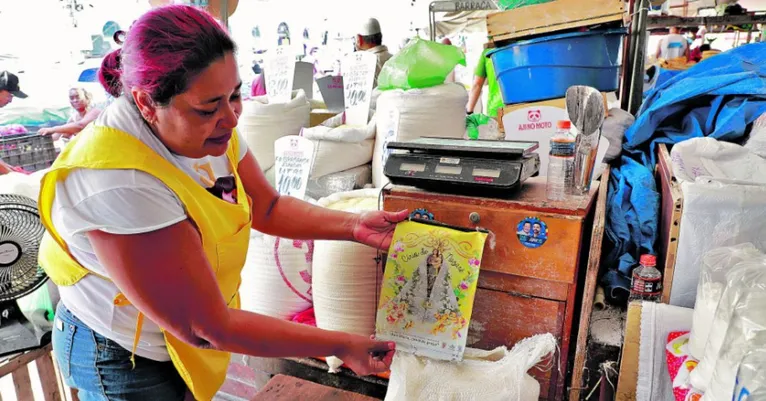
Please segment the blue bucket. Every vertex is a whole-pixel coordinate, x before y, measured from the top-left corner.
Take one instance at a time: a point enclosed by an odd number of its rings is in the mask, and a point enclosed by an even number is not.
[[[564,97],[568,88],[574,85],[584,85],[593,87],[603,92],[615,91],[619,85],[622,37],[628,32],[624,29],[566,33],[517,42],[504,47],[487,52],[493,63],[503,99],[505,104],[533,102]]]

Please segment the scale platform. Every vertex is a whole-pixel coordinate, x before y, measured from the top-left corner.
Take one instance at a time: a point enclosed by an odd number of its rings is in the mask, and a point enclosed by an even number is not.
[[[512,196],[515,191],[526,179],[539,175],[540,159],[538,154],[534,152],[539,146],[538,142],[520,141],[465,140],[461,139],[430,137],[423,137],[411,141],[387,143],[387,149],[390,153],[385,164],[384,173],[393,184],[411,186],[437,192],[486,197],[505,198]]]

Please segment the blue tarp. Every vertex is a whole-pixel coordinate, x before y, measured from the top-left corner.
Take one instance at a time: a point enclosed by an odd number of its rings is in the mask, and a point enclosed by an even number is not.
[[[655,244],[657,237],[659,214],[659,197],[653,173],[657,143],[674,144],[690,138],[708,136],[727,141],[734,141],[744,136],[749,125],[766,111],[766,43],[757,43],[743,46],[710,58],[656,86],[646,97],[636,121],[626,133],[620,162],[613,168],[609,184],[606,234],[613,247],[608,253],[605,261],[610,269],[603,279],[608,295],[618,288],[628,290],[630,283],[630,271],[642,253],[656,254]]]

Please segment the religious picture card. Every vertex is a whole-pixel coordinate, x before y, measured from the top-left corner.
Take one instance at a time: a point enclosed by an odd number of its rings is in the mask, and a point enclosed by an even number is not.
[[[482,256],[487,233],[475,230],[452,228],[433,223],[427,224],[414,221],[407,221],[397,225],[388,254],[376,319],[376,338],[385,341],[396,341],[398,350],[441,360],[457,361],[462,360],[472,311]]]

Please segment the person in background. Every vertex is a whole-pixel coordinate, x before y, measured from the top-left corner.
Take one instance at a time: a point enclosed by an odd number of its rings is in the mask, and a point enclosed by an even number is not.
[[[69,100],[73,110],[67,123],[63,125],[41,129],[37,132],[41,135],[52,135],[54,141],[60,139],[67,142],[74,136],[81,132],[84,128],[98,117],[101,112],[101,108],[93,106],[92,96],[89,92],[82,88],[71,88],[69,91]]]
[[[26,94],[20,90],[18,76],[7,71],[2,71],[0,74],[0,108],[4,107],[12,102],[13,97],[23,98],[27,98]]]
[[[383,37],[380,25],[377,19],[371,18],[362,24],[356,36],[355,47],[356,51],[366,51],[374,54],[377,58],[377,64],[375,74],[373,87],[377,87],[378,77],[383,66],[392,56],[387,47],[382,44]]]
[[[680,29],[677,27],[671,27],[669,30],[669,34],[660,40],[655,56],[658,59],[662,59],[669,60],[681,57],[687,57],[689,48],[686,38],[679,33]]]
[[[115,100],[94,122],[72,140],[41,180],[39,212],[47,231],[39,248],[38,261],[61,293],[52,338],[53,352],[68,387],[77,388],[81,400],[211,400],[225,379],[231,353],[268,357],[307,357],[334,354],[361,376],[388,370],[395,351],[395,343],[376,341],[368,336],[324,330],[242,310],[239,295],[240,274],[246,259],[251,229],[281,238],[352,241],[387,250],[396,224],[407,219],[408,211],[353,214],[319,207],[290,196],[280,195],[268,182],[241,133],[236,130],[243,106],[235,43],[217,20],[197,7],[169,4],[144,13],[130,30],[122,47],[104,57],[98,79]]]
[[[467,106],[467,113],[472,114],[481,96],[485,82],[488,88],[488,99],[487,103],[486,114],[491,117],[496,118],[498,114],[498,110],[504,106],[500,91],[499,84],[496,77],[493,64],[491,60],[487,55],[489,48],[486,44],[474,73],[475,77],[469,95],[469,100]]]

